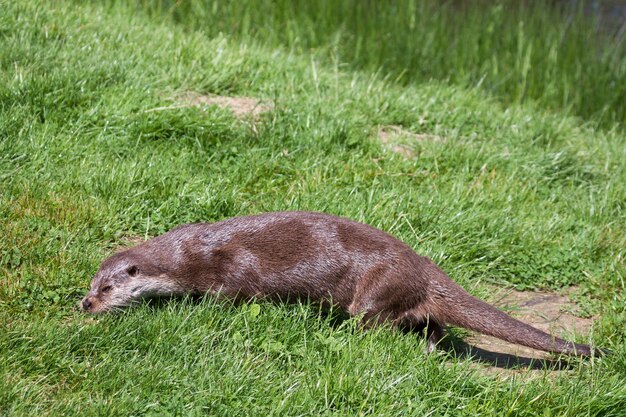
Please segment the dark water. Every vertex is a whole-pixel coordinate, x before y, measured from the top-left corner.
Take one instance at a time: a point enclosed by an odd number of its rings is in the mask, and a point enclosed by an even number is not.
[[[556,2],[566,4],[570,10],[575,11],[582,6],[586,14],[590,16],[596,16],[600,19],[600,24],[607,29],[612,30],[616,30],[622,34],[623,34],[626,29],[626,0],[607,0],[601,1],[565,0]]]

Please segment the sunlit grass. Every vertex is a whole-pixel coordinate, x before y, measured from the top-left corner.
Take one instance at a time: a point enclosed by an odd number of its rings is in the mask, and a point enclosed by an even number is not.
[[[534,106],[514,105],[507,109],[479,92],[433,82],[406,87],[255,41],[208,35],[165,21],[154,21],[121,5],[60,7],[44,1],[8,4],[0,13],[3,40],[0,56],[0,412],[5,415],[359,415],[492,415],[617,415],[626,407],[624,347],[624,201],[626,177],[623,134],[593,129],[556,113],[543,113]],[[478,373],[472,361],[439,354],[427,356],[421,339],[385,328],[362,332],[353,321],[336,322],[313,306],[261,303],[236,306],[214,300],[173,300],[160,306],[144,305],[119,315],[87,317],[74,308],[102,259],[127,239],[155,236],[179,224],[275,210],[321,210],[363,221],[392,233],[438,263],[471,292],[483,293],[482,283],[561,289],[577,284],[576,296],[584,312],[598,317],[591,337],[596,345],[613,349],[614,354],[600,361],[575,361],[571,371],[534,376],[531,384],[523,371],[500,377]],[[263,98],[274,102],[274,109],[255,121],[235,119],[226,109],[171,106],[183,91]],[[379,127],[389,125],[435,140],[403,140],[415,156],[409,160],[391,151],[376,138]]]

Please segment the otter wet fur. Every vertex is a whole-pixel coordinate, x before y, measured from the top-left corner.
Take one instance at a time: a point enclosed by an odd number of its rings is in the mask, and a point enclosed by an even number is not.
[[[444,334],[444,325],[451,324],[543,351],[583,356],[600,355],[600,350],[592,350],[590,346],[566,341],[534,328],[471,296],[427,257],[419,256],[406,244],[384,232],[364,224],[327,214],[308,212],[277,212],[245,217],[238,217],[211,224],[201,223],[183,225],[139,245],[115,254],[104,261],[92,281],[90,291],[81,302],[82,310],[92,313],[112,311],[152,297],[213,293],[232,299],[270,298],[283,300],[306,299],[336,306],[353,316],[360,315],[366,325],[387,321],[395,325],[425,329],[431,351]]]

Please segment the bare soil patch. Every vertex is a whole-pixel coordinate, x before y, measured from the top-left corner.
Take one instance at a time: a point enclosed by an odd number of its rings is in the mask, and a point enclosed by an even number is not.
[[[377,138],[391,151],[399,154],[408,159],[414,158],[417,155],[409,144],[423,141],[436,142],[443,142],[445,139],[437,135],[427,134],[420,134],[414,133],[400,126],[394,125],[388,125],[386,126],[379,126],[377,134]]]
[[[137,235],[125,235],[120,238],[119,243],[115,250],[117,253],[122,251],[138,245],[146,241],[147,239],[141,236]]]
[[[250,118],[254,120],[258,119],[260,115],[273,109],[274,105],[272,101],[264,99],[260,99],[252,97],[236,96],[224,96],[203,94],[191,91],[187,91],[179,94],[174,97],[175,104],[169,106],[159,107],[147,110],[145,112],[151,112],[190,107],[195,107],[206,108],[214,106],[230,110],[236,118],[243,119]]]
[[[178,99],[186,103],[190,106],[216,106],[228,109],[238,118],[242,118],[250,116],[253,118],[257,118],[263,113],[273,109],[273,103],[269,101],[251,97],[237,97],[210,95],[205,95],[194,92],[186,92]]]

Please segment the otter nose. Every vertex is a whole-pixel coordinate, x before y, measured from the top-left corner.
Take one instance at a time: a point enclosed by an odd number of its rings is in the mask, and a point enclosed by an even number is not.
[[[88,297],[86,297],[82,302],[82,307],[84,311],[88,311],[92,306],[92,303]]]

